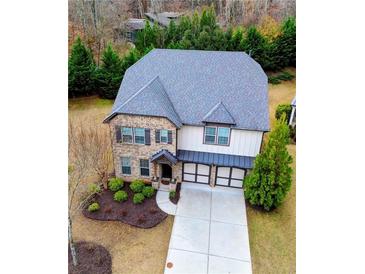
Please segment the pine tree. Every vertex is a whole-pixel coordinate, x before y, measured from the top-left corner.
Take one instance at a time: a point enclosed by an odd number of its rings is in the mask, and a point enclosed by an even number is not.
[[[233,32],[232,37],[229,43],[230,50],[234,51],[238,51],[243,50],[240,47],[241,42],[243,39],[243,31],[241,27],[239,27]]]
[[[289,16],[283,23],[281,29],[281,33],[274,41],[275,51],[276,49],[275,55],[276,59],[275,61],[278,65],[282,67],[291,66],[296,66],[296,25],[295,18]]]
[[[213,50],[224,51],[227,49],[227,44],[228,46],[227,39],[224,32],[219,28],[217,28],[213,33],[212,40],[211,38],[212,42]]]
[[[268,142],[264,147],[262,152],[256,157],[254,167],[251,173],[245,177],[244,182],[245,189],[244,192],[245,197],[252,205],[256,205],[262,207],[268,211],[278,207],[284,200],[286,195],[290,189],[292,181],[291,175],[293,170],[290,166],[292,159],[287,150],[286,146],[289,142],[289,128],[286,124],[283,116],[276,124],[272,132],[270,133]]]
[[[212,7],[203,9],[200,20],[200,29],[203,30],[205,26],[209,27],[211,31],[213,31],[217,28],[216,17],[216,15],[213,6]]]
[[[165,39],[165,43],[163,44],[168,45],[170,43],[175,42],[177,39],[177,28],[175,23],[174,20],[171,20],[169,23],[168,27],[166,31]]]
[[[104,51],[102,55],[102,63],[100,67],[97,72],[97,81],[99,90],[99,94],[102,98],[113,99],[116,97],[123,76],[122,65],[122,61],[118,54],[112,48],[111,44],[108,44],[107,48]]]
[[[68,91],[69,97],[86,96],[90,95],[95,93],[95,65],[92,54],[91,50],[84,45],[79,36],[77,38],[74,44],[73,43],[71,54],[68,61]]]
[[[131,66],[135,63],[142,57],[139,51],[135,48],[131,50],[130,50],[126,56],[122,59],[122,72],[124,76],[125,71]],[[152,48],[152,46],[148,47],[151,48]]]
[[[241,50],[245,51],[246,53],[251,55],[251,57],[255,59],[263,68],[263,69],[267,69],[270,65],[269,54],[268,56],[269,50],[269,45],[267,41],[257,30],[254,26],[252,26],[248,29],[246,37],[241,41],[240,46]]]

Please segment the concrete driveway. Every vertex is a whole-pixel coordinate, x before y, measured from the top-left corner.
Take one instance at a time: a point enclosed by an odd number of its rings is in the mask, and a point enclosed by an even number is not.
[[[218,187],[212,188],[206,185],[184,182],[182,186],[180,199],[178,203],[165,267],[165,274],[182,273],[186,274],[191,273],[232,273],[243,274],[252,273],[245,204],[243,196],[242,189],[237,189],[222,187]]]

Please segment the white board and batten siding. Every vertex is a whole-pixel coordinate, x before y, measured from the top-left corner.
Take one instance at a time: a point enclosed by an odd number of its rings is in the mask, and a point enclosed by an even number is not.
[[[192,126],[182,126],[178,131],[178,149],[196,151],[197,151],[226,154],[255,157],[260,152],[260,148],[262,139],[263,132],[257,131],[241,130],[235,129],[231,129],[230,142],[229,146],[213,145],[203,143],[204,133],[204,127]]]

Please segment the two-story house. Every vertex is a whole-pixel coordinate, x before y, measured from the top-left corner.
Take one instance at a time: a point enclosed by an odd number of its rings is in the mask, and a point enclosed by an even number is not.
[[[177,178],[178,182],[191,182],[232,187],[242,187],[242,180],[248,170],[252,169],[255,157],[260,151],[264,133],[269,130],[268,98],[267,77],[260,65],[249,56],[242,52],[154,49],[128,69],[125,74],[111,112],[104,121],[110,125],[116,176],[128,181],[138,178],[150,179],[154,176],[161,178]]]

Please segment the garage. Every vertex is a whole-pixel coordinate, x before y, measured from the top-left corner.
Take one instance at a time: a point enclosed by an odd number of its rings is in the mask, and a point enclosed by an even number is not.
[[[217,167],[216,178],[216,185],[223,186],[239,188],[242,188],[242,181],[245,175],[245,171],[244,169],[229,167]]]
[[[184,163],[183,166],[183,181],[190,182],[194,182],[204,184],[209,184],[210,174],[210,167],[209,165],[190,163]]]

